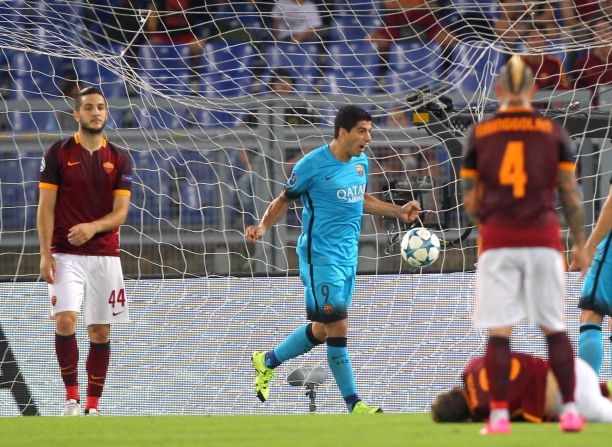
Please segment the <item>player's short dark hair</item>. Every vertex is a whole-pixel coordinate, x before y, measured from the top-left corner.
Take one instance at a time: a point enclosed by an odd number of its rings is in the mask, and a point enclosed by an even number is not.
[[[513,95],[519,95],[528,92],[532,87],[534,83],[534,77],[531,69],[520,56],[515,55],[510,58],[499,74],[498,82],[504,90]]]
[[[356,126],[358,122],[363,120],[372,121],[372,117],[367,111],[360,107],[353,105],[348,105],[340,108],[337,113],[334,124],[334,138],[338,138],[340,129],[343,128],[350,132],[350,130]]]
[[[103,97],[106,103],[106,98],[102,91],[98,88],[94,86],[90,86],[82,89],[75,95],[74,100],[74,111],[78,111],[82,104],[82,98],[87,95],[98,94]]]
[[[458,386],[448,391],[440,394],[431,405],[431,413],[432,419],[436,422],[463,422],[469,420],[471,416],[464,394],[464,390]]]

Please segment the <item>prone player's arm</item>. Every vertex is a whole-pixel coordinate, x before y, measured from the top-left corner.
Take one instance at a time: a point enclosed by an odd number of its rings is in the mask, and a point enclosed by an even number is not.
[[[405,222],[411,222],[415,220],[421,210],[419,202],[414,200],[407,203],[402,206],[387,202],[381,200],[368,193],[365,193],[363,209],[364,213],[374,215],[385,216],[399,219]]]
[[[37,228],[38,232],[41,258],[40,263],[40,274],[42,279],[48,283],[53,284],[56,270],[56,266],[55,261],[51,253],[51,247],[55,216],[55,207],[57,196],[57,189],[40,188],[40,193],[37,214]]]
[[[98,233],[110,231],[118,227],[124,223],[127,217],[130,197],[129,193],[125,194],[115,195],[113,201],[113,208],[111,212],[92,222],[77,224],[70,229],[67,237],[69,242],[73,245],[78,246],[82,245],[91,239],[94,235]]]
[[[289,207],[292,200],[286,196],[286,192],[284,189],[268,206],[261,220],[258,225],[252,225],[246,228],[245,235],[248,241],[255,241],[262,238],[266,233],[269,228],[279,222],[285,215]]]

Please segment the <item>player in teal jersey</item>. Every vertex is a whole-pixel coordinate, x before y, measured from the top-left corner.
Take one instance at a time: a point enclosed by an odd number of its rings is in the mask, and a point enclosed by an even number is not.
[[[581,309],[580,322],[580,332],[578,348],[579,357],[588,362],[598,375],[601,369],[603,358],[602,333],[602,323],[605,316],[612,316],[612,178],[610,178],[611,187],[596,224],[585,245],[585,249],[588,259],[592,263],[584,280],[581,297],[578,305]],[[610,336],[610,341],[612,344],[612,318],[609,322]]]
[[[275,375],[274,369],[283,362],[308,352],[316,345],[326,343],[328,363],[349,411],[356,414],[378,413],[382,410],[378,407],[368,407],[358,396],[347,346],[348,312],[353,294],[358,256],[358,243],[363,213],[394,217],[406,222],[415,221],[420,210],[419,202],[413,201],[401,206],[382,201],[367,193],[368,160],[364,152],[371,139],[372,119],[366,111],[356,106],[349,105],[339,109],[334,124],[334,138],[330,144],[317,148],[302,158],[294,167],[282,193],[271,202],[259,224],[246,228],[246,240],[255,241],[263,237],[269,228],[278,222],[286,213],[292,200],[301,198],[304,205],[303,218],[303,230],[297,245],[300,275],[305,288],[307,317],[312,322],[297,329],[275,348],[267,352],[255,352],[251,358],[257,373],[256,394],[263,403],[269,397],[269,386]]]

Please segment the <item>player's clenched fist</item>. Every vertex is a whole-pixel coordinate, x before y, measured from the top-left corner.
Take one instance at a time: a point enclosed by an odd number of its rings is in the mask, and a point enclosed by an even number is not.
[[[251,225],[246,228],[245,236],[248,241],[256,241],[262,238],[265,234],[265,227],[259,225],[255,226],[256,225]]]
[[[407,222],[411,222],[415,220],[418,216],[421,210],[420,205],[418,201],[413,200],[407,203],[402,206],[399,213],[399,217],[402,221]]]

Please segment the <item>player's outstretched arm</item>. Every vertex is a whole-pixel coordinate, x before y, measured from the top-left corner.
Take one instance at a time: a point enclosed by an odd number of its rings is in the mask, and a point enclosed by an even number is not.
[[[594,257],[595,252],[598,245],[611,230],[612,232],[612,187],[611,187],[607,198],[601,210],[601,212],[594,228],[586,242],[585,247],[585,255],[587,267],[590,265]]]
[[[247,227],[245,231],[245,236],[248,241],[256,241],[262,238],[270,227],[274,225],[284,217],[288,209],[291,200],[285,196],[285,190],[270,203],[258,225],[252,225]]]
[[[364,205],[363,207],[364,213],[374,215],[385,216],[399,219],[405,222],[412,222],[417,218],[421,210],[419,202],[414,200],[407,203],[402,206],[380,200],[370,194],[366,193],[364,196]]]

